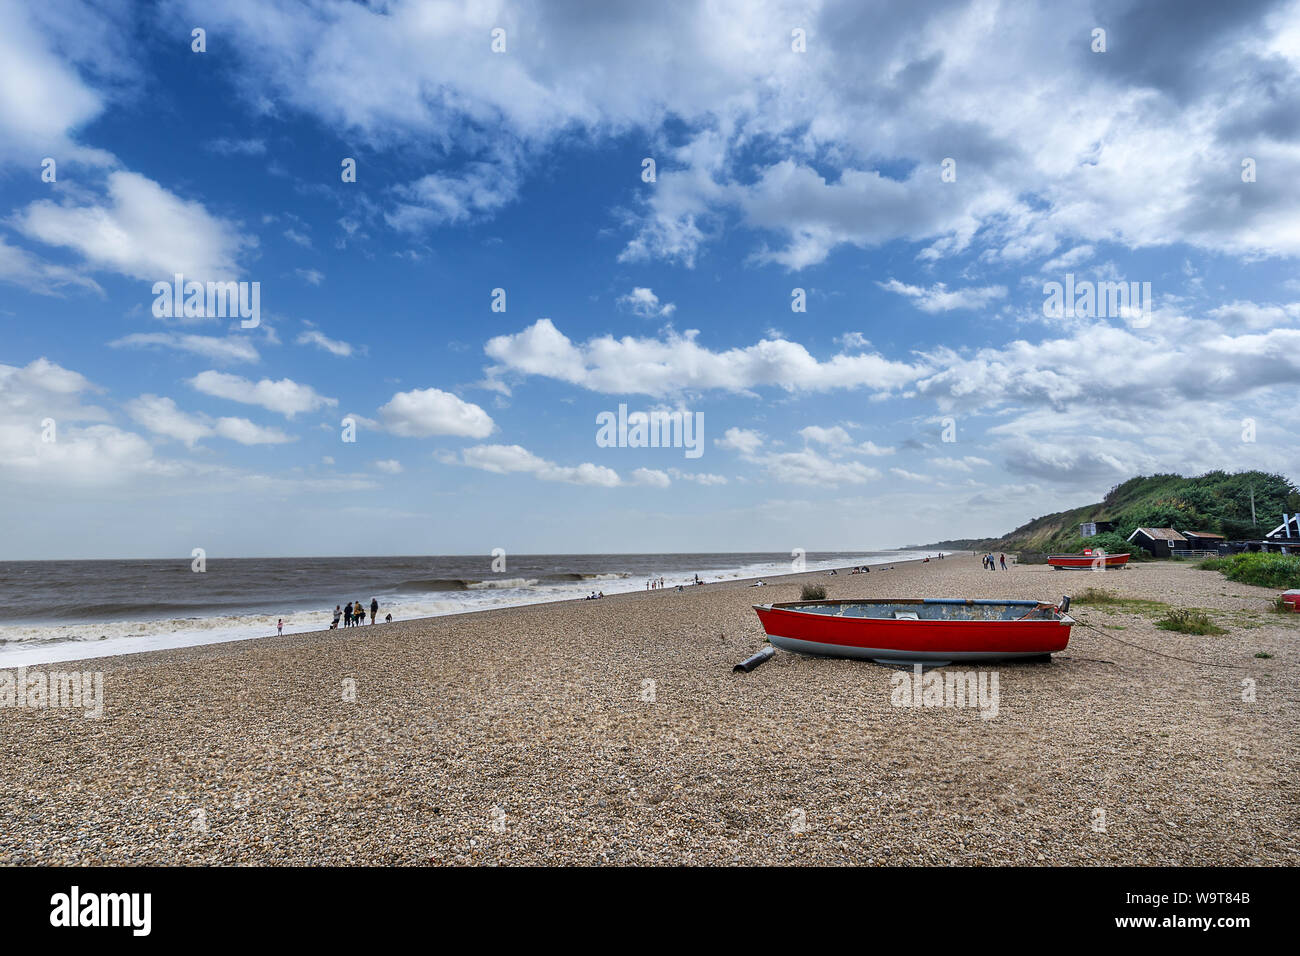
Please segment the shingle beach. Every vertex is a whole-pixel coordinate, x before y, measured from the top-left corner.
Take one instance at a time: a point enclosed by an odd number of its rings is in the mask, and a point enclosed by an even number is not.
[[[1102,574],[1017,565],[1006,573],[983,571],[975,557],[955,556],[856,576],[815,574],[658,591],[52,665],[44,669],[103,671],[105,709],[100,720],[57,709],[0,709],[0,742],[5,798],[0,804],[0,864],[1042,864],[1298,864],[1300,617],[1271,612],[1273,593],[1182,564],[1145,563]],[[890,701],[895,670],[858,661],[807,658],[785,653],[747,675],[731,666],[765,645],[752,604],[794,599],[808,578],[826,585],[830,597],[918,596],[1056,599],[1095,586],[1119,595],[1206,609],[1227,635],[1193,636],[1158,629],[1151,609],[1078,605],[1071,614],[1104,630],[1075,627],[1069,647],[1050,663],[984,664],[999,677],[1000,707],[991,720],[972,707],[899,707]]]

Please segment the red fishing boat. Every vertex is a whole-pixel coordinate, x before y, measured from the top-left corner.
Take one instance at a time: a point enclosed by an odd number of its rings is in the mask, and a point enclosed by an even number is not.
[[[754,606],[771,643],[778,648],[812,655],[860,658],[888,664],[918,662],[938,664],[965,661],[1043,657],[1066,648],[1073,620],[1068,615],[1069,597],[1057,605],[1028,601],[953,599],[888,599],[804,601]]]
[[[1094,569],[1101,570],[1124,567],[1129,561],[1130,553],[1112,554],[1086,551],[1081,554],[1071,554],[1049,555],[1048,564],[1058,569]]]

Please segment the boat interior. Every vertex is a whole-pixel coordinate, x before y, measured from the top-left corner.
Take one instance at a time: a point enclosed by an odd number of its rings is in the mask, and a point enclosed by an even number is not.
[[[774,605],[775,608],[841,617],[883,620],[990,621],[1057,620],[1057,610],[1051,606],[1037,606],[1026,603],[924,603],[812,602],[796,602]]]

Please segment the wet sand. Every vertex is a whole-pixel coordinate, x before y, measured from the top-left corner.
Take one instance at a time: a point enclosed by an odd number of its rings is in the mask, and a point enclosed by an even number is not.
[[[0,802],[0,864],[1011,864],[1287,864],[1300,863],[1297,735],[1300,617],[1269,612],[1275,594],[1181,564],[1150,563],[1101,574],[1025,566],[990,573],[967,555],[859,575],[790,574],[761,589],[735,582],[519,608],[52,665],[40,670],[104,672],[104,712],[98,720],[64,709],[0,709],[5,800]],[[1049,664],[983,664],[998,675],[999,708],[990,720],[974,708],[893,706],[894,670],[863,662],[779,655],[751,674],[732,674],[732,665],[765,645],[752,603],[797,599],[801,581],[825,583],[830,597],[911,596],[1055,599],[1094,586],[1132,597],[1206,608],[1229,634],[1199,637],[1158,630],[1150,610],[1076,606],[1072,616],[1105,629],[1075,628],[1069,647]],[[1254,682],[1254,702],[1243,701],[1243,680]],[[1121,641],[1202,663],[1164,658]]]

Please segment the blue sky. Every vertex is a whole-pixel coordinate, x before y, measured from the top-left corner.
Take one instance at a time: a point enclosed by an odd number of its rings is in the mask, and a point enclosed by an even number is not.
[[[1254,468],[1298,474],[1295,417],[1300,368],[1300,4],[1289,2],[1052,5],[780,3],[659,6],[520,3],[0,3],[0,463],[6,524],[0,559],[219,555],[867,549],[1000,532],[1044,512],[1091,501],[1134,473]],[[260,283],[260,325],[250,329],[229,318],[155,318],[153,286],[178,271],[191,280]],[[681,448],[599,448],[595,416],[619,408],[704,413],[704,454],[688,459]],[[1080,283],[1151,283],[1149,307],[1110,314],[1044,315],[1045,286],[1070,274]],[[343,159],[356,159],[357,182],[341,181]]]

